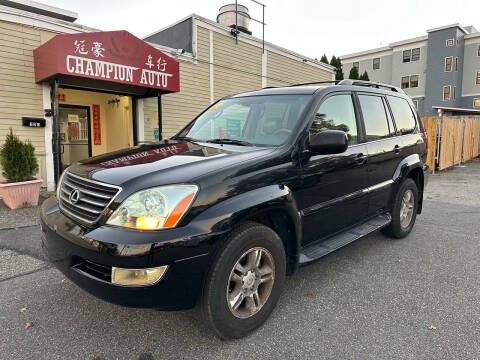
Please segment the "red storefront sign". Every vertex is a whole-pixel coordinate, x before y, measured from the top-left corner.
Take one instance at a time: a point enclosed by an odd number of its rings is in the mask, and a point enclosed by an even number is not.
[[[93,133],[94,145],[101,145],[101,134],[100,113],[100,105],[96,104],[93,104],[92,106],[93,118],[92,116],[93,124]]]
[[[111,32],[101,32],[66,34],[58,35],[34,50],[35,81],[40,82],[50,79],[59,74],[63,75],[95,79],[161,90],[165,92],[179,92],[179,65],[177,61],[126,31],[113,31]]]

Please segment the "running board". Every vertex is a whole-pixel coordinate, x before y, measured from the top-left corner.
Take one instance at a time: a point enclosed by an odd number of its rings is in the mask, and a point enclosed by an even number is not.
[[[388,213],[384,213],[368,220],[365,222],[353,227],[346,231],[336,235],[324,241],[310,245],[303,249],[301,251],[299,258],[299,264],[304,265],[316,260],[363,237],[390,224],[391,220],[391,215]]]

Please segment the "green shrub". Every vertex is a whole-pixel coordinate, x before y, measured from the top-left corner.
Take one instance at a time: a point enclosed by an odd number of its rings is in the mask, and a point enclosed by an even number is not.
[[[2,174],[7,180],[7,182],[19,182],[32,180],[38,169],[38,163],[34,154],[35,149],[29,140],[26,142],[21,141],[18,137],[14,135],[11,128],[9,134],[7,134],[5,142],[1,148],[0,153],[0,164],[2,168]]]

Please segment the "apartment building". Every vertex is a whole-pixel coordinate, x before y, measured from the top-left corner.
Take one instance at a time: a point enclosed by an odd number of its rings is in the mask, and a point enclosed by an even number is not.
[[[418,109],[421,116],[427,116],[436,115],[439,109],[449,113],[480,113],[480,32],[472,26],[463,27],[459,24],[454,24],[427,30],[427,35],[392,43],[387,46],[351,54],[341,56],[344,73],[347,77],[353,65],[357,67],[360,73],[368,72],[370,80],[391,84],[402,88],[413,100]]]

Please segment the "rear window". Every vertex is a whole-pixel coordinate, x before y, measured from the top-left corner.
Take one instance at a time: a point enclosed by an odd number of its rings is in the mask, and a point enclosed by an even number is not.
[[[392,96],[387,96],[393,115],[395,124],[397,128],[397,132],[402,135],[414,133],[416,126],[415,118],[409,103],[405,99]]]

